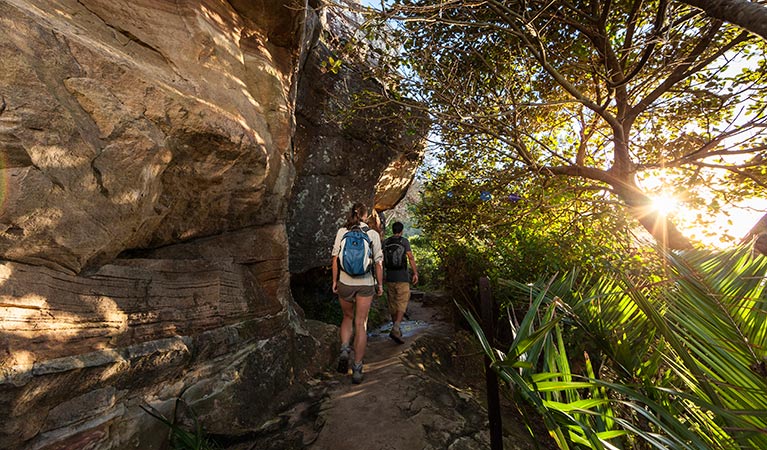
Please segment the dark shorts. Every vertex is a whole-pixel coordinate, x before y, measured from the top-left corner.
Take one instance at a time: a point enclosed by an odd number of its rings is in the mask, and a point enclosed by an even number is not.
[[[364,297],[373,297],[375,294],[375,286],[351,286],[338,282],[337,287],[339,297],[345,301],[354,302],[357,296]]]

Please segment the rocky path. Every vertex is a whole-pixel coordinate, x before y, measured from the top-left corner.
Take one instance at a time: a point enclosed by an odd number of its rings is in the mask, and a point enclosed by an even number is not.
[[[387,326],[370,333],[365,365],[365,378],[360,385],[352,385],[350,375],[330,374],[325,381],[328,394],[321,405],[316,437],[307,443],[310,450],[372,449],[381,450],[446,449],[453,450],[490,448],[486,411],[481,405],[484,395],[479,390],[475,380],[482,379],[481,365],[482,357],[471,343],[471,338],[466,332],[458,332],[441,317],[438,309],[412,301],[409,310],[409,322],[403,326],[406,343],[399,345],[389,339]],[[525,445],[528,439],[510,435],[505,438],[504,449],[532,448]],[[520,428],[512,424],[506,424],[511,430]]]

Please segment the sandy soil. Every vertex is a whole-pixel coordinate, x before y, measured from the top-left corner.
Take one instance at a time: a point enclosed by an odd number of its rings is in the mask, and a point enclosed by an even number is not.
[[[403,324],[403,335],[406,342],[400,345],[388,338],[390,324],[371,332],[366,353],[363,382],[358,385],[351,384],[351,374],[330,374],[326,381],[328,395],[321,406],[319,421],[322,428],[307,448],[314,450],[371,449],[384,450],[445,449],[453,450],[490,448],[483,394],[473,387],[471,381],[482,380],[481,357],[478,353],[461,354],[465,349],[455,345],[456,330],[442,319],[440,309],[424,306],[419,302],[411,302],[408,312],[409,321]],[[505,450],[533,448],[515,430],[520,430],[516,424],[505,424],[511,430],[505,438]],[[464,341],[470,340],[470,336],[463,334]]]

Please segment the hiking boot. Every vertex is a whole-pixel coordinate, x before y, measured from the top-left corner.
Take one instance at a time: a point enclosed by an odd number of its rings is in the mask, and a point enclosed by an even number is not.
[[[362,372],[363,370],[363,366],[362,362],[358,362],[360,363],[354,363],[352,366],[352,383],[355,384],[359,384],[362,382],[363,376]]]
[[[402,338],[402,334],[399,326],[393,326],[389,335],[390,338],[399,344],[404,344],[404,340]]]
[[[348,344],[342,346],[339,354],[337,370],[340,373],[346,374],[348,372],[349,364],[350,352],[351,350]]]

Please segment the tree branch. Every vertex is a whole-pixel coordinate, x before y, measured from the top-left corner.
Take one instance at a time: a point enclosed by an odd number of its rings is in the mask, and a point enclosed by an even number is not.
[[[696,65],[688,70],[683,76],[686,77],[696,73],[723,55],[733,47],[738,44],[747,41],[751,38],[748,32],[744,31],[737,36],[708,57],[702,60]]]
[[[655,47],[657,44],[657,36],[661,31],[665,17],[665,12],[667,5],[666,0],[661,0],[659,5],[654,24],[653,37],[644,51],[639,61],[635,66],[632,71],[621,80],[614,82],[610,82],[611,87],[615,87],[622,86],[626,84],[638,74],[646,64],[654,51]],[[627,40],[624,44],[624,51],[628,49],[629,47],[631,37],[627,36]]]
[[[646,108],[667,92],[670,88],[691,74],[687,70],[693,63],[705,50],[711,43],[721,27],[723,22],[716,20],[706,34],[700,39],[698,43],[693,49],[662,83],[632,108],[627,116],[628,124],[632,124],[638,115],[646,110]]]
[[[679,0],[682,2],[705,11],[710,17],[731,23],[760,36],[763,39],[767,40],[767,8],[759,3],[746,0]]]
[[[508,15],[515,16],[514,12],[509,10],[509,8],[495,0],[488,0],[489,7],[502,17],[505,23],[514,28],[518,35],[523,41],[534,57],[549,75],[567,91],[571,95],[582,104],[598,114],[616,130],[623,130],[619,121],[602,106],[594,102],[582,93],[548,62],[545,51],[540,40],[536,38],[537,32],[530,33],[523,30],[517,26],[514,19]],[[524,26],[529,29],[531,24],[525,23]],[[531,40],[531,36],[535,42],[540,45],[535,45]]]
[[[636,27],[636,22],[637,14],[643,4],[643,0],[634,0],[627,22],[626,34],[624,40],[622,51],[624,54],[621,60],[622,64],[626,62],[629,51],[633,46],[633,38]]]
[[[606,183],[607,184],[613,186],[617,184],[622,184],[621,180],[615,177],[607,171],[591,167],[574,165],[570,165],[566,166],[561,166],[545,167],[544,171],[548,172],[554,175],[560,175],[585,178]]]

